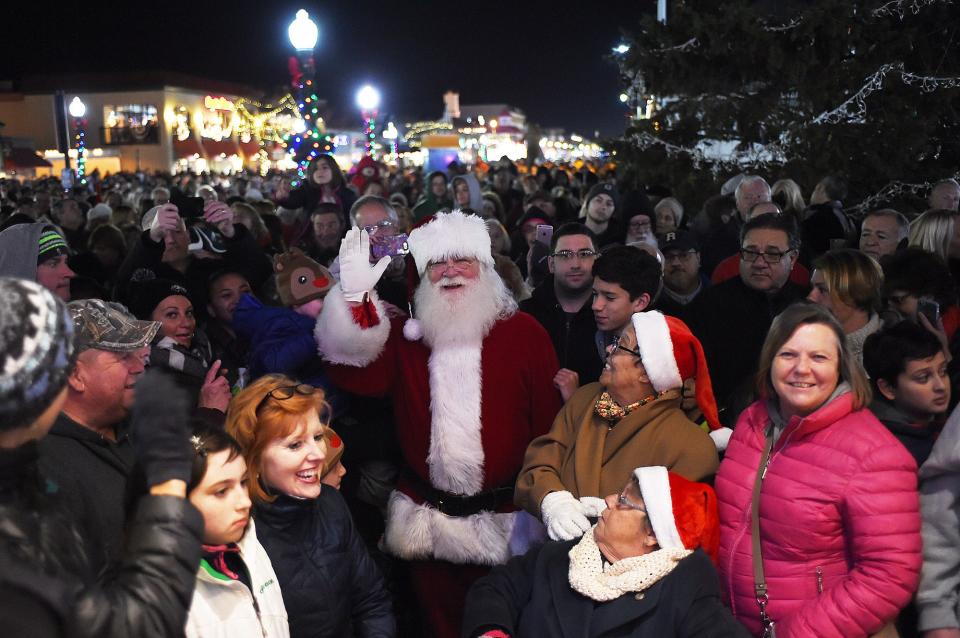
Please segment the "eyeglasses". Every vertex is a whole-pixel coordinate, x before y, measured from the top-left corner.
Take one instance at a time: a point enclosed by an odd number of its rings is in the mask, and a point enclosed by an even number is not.
[[[364,229],[370,236],[379,231],[394,230],[396,227],[395,223],[388,218],[374,224],[363,226]]]
[[[271,390],[264,396],[258,404],[255,412],[262,408],[269,398],[280,401],[289,399],[296,394],[307,396],[312,395],[316,390],[313,386],[306,384],[296,384],[298,385],[282,386],[278,387]]]
[[[576,251],[568,250],[563,250],[555,252],[551,256],[562,261],[569,261],[575,258],[582,260],[588,260],[596,258],[599,254],[597,252],[589,249],[581,249]]]
[[[632,231],[649,230],[651,229],[651,222],[632,222],[628,224],[628,228]]]
[[[782,252],[778,251],[769,251],[761,252],[750,249],[741,249],[740,252],[741,257],[744,261],[752,263],[762,256],[764,261],[768,264],[777,264],[782,260],[784,256],[792,252],[794,252],[793,249]]]
[[[617,495],[617,506],[642,512],[642,513],[646,514],[646,509],[643,507],[631,501],[625,494],[627,488],[626,487]]]
[[[427,270],[432,274],[439,274],[445,271],[448,267],[452,267],[456,271],[461,273],[471,268],[478,261],[475,259],[460,258],[456,259],[431,263],[427,266]]]
[[[619,344],[622,337],[618,336],[614,338],[611,344],[611,349],[608,355],[608,357],[615,353],[617,350],[621,350],[635,356],[636,357],[642,359],[641,353],[637,350],[638,351],[631,350]]]

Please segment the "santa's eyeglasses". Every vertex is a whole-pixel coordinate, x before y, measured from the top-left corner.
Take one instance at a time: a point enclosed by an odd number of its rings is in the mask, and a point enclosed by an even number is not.
[[[444,273],[448,268],[452,268],[456,271],[461,273],[468,270],[477,263],[477,259],[460,258],[456,259],[449,259],[445,261],[440,261],[431,263],[426,267],[430,273],[438,275]]]

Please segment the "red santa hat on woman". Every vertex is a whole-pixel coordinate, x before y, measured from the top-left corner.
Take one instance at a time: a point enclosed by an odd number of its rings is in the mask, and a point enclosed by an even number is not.
[[[408,237],[408,245],[416,267],[417,275],[422,278],[429,264],[452,258],[474,258],[493,269],[494,265],[489,234],[484,220],[474,215],[467,215],[458,210],[447,213],[438,213],[428,222],[413,229]],[[403,330],[405,337],[409,340],[419,340],[422,336],[423,332],[418,320],[411,318],[406,321]],[[408,287],[413,279],[408,272]]]
[[[652,529],[660,548],[687,549],[691,550],[701,547],[716,564],[719,545],[720,529],[716,493],[708,484],[693,482],[660,466],[638,467],[634,472]]]
[[[726,448],[732,430],[721,426],[708,368],[701,343],[681,320],[663,314],[658,311],[648,311],[633,314],[632,321],[636,334],[641,360],[654,389],[659,392],[682,387],[684,379],[695,379],[695,393],[697,402],[711,431],[710,435],[721,452]]]

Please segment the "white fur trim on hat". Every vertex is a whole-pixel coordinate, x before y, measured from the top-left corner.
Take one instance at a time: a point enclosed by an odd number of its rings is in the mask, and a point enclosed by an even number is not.
[[[635,469],[634,474],[638,481],[641,493],[653,531],[660,548],[685,549],[676,525],[673,509],[672,498],[667,469],[663,466],[650,466]]]
[[[668,326],[663,314],[657,311],[647,311],[633,314],[631,319],[636,332],[637,341],[642,363],[653,388],[659,392],[681,387],[683,382],[675,357],[673,344]]]
[[[466,215],[457,209],[449,213],[438,213],[432,221],[411,231],[408,242],[410,251],[414,258],[418,272],[422,276],[430,262],[446,260],[451,257],[474,258],[493,267],[494,263],[491,250],[490,238],[484,220],[474,215]]]

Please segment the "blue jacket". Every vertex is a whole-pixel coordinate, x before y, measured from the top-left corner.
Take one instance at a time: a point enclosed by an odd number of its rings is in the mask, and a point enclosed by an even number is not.
[[[284,374],[302,382],[324,389],[327,401],[331,406],[334,416],[338,416],[346,406],[343,394],[334,390],[323,369],[322,361],[317,353],[313,332],[315,321],[288,308],[267,306],[251,295],[244,293],[235,309],[232,324],[237,335],[249,342],[248,365],[251,380],[270,373]]]
[[[339,638],[345,636],[357,636],[363,638],[391,638],[397,634],[390,596],[385,589],[381,573],[367,551],[354,525],[348,508],[337,490],[324,485],[317,499],[297,499],[280,494],[273,503],[257,503],[254,508],[258,536],[277,575],[289,620],[291,638]]]

